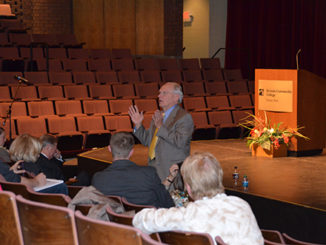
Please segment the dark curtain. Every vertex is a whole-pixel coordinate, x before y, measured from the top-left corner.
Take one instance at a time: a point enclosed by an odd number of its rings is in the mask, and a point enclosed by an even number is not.
[[[301,49],[299,56],[299,65],[300,69],[305,69],[326,78],[326,0],[228,0],[228,6],[226,49],[225,68],[241,68],[243,73],[244,77],[254,79],[254,69],[259,68],[288,69],[296,69],[296,52]]]

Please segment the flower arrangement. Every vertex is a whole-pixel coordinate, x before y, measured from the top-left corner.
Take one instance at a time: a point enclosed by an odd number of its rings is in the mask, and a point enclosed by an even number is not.
[[[243,123],[239,125],[250,130],[249,135],[246,139],[247,139],[247,144],[251,150],[254,144],[261,146],[264,149],[271,150],[272,145],[276,149],[280,148],[280,144],[284,144],[288,145],[292,137],[301,137],[307,140],[310,139],[297,131],[303,127],[294,129],[292,128],[281,128],[282,122],[270,126],[270,121],[268,120],[265,111],[265,119],[256,116],[251,114],[246,118],[245,118]]]

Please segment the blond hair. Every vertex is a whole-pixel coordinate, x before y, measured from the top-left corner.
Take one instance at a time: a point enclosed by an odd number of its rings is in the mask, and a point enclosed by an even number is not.
[[[36,138],[27,134],[23,134],[23,135],[18,136],[12,143],[9,149],[9,152],[11,160],[15,162],[19,160],[22,160],[26,162],[36,162],[39,157],[39,155],[41,151],[41,145],[40,141]]]
[[[224,187],[222,183],[223,177],[223,171],[219,163],[215,157],[211,154],[207,152],[201,153],[195,153],[185,159],[181,168],[181,173],[183,177],[185,184],[188,184],[191,190],[191,194],[192,198],[196,200],[201,199],[204,197],[212,197],[219,193],[224,193]]]

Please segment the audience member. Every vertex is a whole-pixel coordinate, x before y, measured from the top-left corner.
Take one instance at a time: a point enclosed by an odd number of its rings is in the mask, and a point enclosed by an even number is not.
[[[160,179],[157,174],[155,168],[148,166],[139,166],[129,160],[133,153],[134,139],[131,134],[124,132],[115,133],[111,138],[108,148],[111,153],[112,151],[113,161],[112,165],[108,167],[104,170],[95,174],[92,180],[92,185],[101,192],[106,195],[115,195],[125,197],[130,202],[135,204],[150,205],[157,207],[171,207],[175,205],[168,192],[162,184]]]
[[[194,127],[194,124],[191,115],[188,113],[178,105],[182,102],[183,95],[181,87],[179,84],[170,82],[163,85],[160,89],[158,97],[159,101],[159,105],[163,111],[157,110],[154,115],[149,129],[147,131],[142,124],[144,117],[142,112],[140,112],[136,105],[129,108],[129,114],[135,126],[134,134],[140,141],[144,145],[149,147],[149,165],[155,167],[162,181],[169,175],[169,168],[174,163],[182,162],[190,153],[190,143]]]
[[[184,162],[181,168],[181,173],[183,177],[185,186],[190,196],[195,201],[189,203],[187,207],[183,207],[166,209],[144,209],[135,215],[133,219],[133,225],[138,228],[147,233],[161,232],[171,230],[192,231],[209,233],[214,240],[216,236],[220,236],[226,244],[234,245],[245,244],[264,244],[264,240],[253,213],[248,203],[237,197],[224,195],[224,188],[222,182],[223,176],[223,172],[219,163],[213,155],[209,153],[195,153],[187,158]]]
[[[4,147],[4,145],[6,141],[6,134],[5,130],[1,127],[0,128],[0,161],[7,163],[10,163],[11,162],[8,150]]]
[[[36,164],[40,169],[46,176],[48,178],[59,179],[64,180],[64,176],[62,170],[63,166],[63,162],[64,162],[60,153],[58,149],[57,148],[57,138],[51,135],[44,135],[40,137],[40,141],[42,146],[40,155],[37,161],[36,160]]]
[[[40,155],[41,149],[41,145],[40,141],[36,138],[27,134],[17,136],[12,143],[9,149],[10,158],[14,163],[20,161],[20,163],[17,167],[24,171],[25,177],[33,178],[37,176],[41,173],[44,175],[42,171],[38,165],[35,164]],[[53,187],[48,188],[39,192],[54,193],[59,193],[68,194],[67,186],[63,182]],[[17,178],[15,182],[19,182]]]

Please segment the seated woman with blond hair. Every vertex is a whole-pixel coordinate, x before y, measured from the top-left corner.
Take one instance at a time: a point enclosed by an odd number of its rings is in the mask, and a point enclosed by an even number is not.
[[[248,203],[238,197],[232,196],[227,196],[224,192],[224,187],[222,183],[223,177],[223,171],[219,163],[213,155],[209,153],[196,153],[186,158],[181,167],[181,174],[183,178],[185,187],[189,195],[195,201],[190,203],[185,207],[163,209],[144,209],[136,214],[133,219],[133,225],[146,233],[151,233],[175,230],[210,233],[214,241],[216,236],[221,237],[224,242],[229,245],[236,244],[236,245],[247,244],[257,245],[264,244],[264,240],[254,215]]]
[[[34,163],[38,160],[40,154],[42,145],[38,139],[34,137],[27,134],[23,134],[18,136],[17,136],[10,146],[9,150],[9,154],[12,161],[15,162],[19,161],[19,169],[24,171],[22,171],[25,177],[33,178],[38,175],[42,172],[39,166]],[[50,193],[59,193],[68,194],[68,190],[66,185],[64,183],[42,190],[39,192]]]

